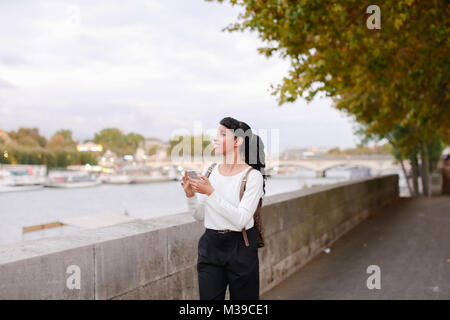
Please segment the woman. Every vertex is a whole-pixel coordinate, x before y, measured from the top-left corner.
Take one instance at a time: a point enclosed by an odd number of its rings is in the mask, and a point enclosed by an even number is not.
[[[214,142],[215,155],[222,155],[222,162],[214,166],[208,179],[205,175],[210,164],[205,167],[198,179],[190,178],[185,172],[181,184],[185,191],[190,212],[196,220],[203,221],[206,229],[199,241],[197,266],[200,300],[224,300],[227,285],[229,285],[230,300],[239,299],[259,300],[259,262],[256,230],[254,226],[253,215],[260,199],[265,193],[265,176],[264,172],[265,160],[264,146],[260,137],[252,133],[251,128],[245,123],[230,117],[221,120]],[[242,179],[249,169],[244,196],[239,200],[240,187]],[[245,226],[248,239],[249,246],[245,245],[242,230]]]

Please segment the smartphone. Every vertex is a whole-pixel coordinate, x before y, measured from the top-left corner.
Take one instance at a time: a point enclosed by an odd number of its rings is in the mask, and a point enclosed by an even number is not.
[[[187,172],[188,176],[193,179],[200,179],[196,171],[190,170],[188,171]]]

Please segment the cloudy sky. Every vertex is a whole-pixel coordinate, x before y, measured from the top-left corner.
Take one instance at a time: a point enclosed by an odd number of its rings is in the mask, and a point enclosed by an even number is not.
[[[278,132],[280,150],[290,147],[325,146],[353,147],[357,141],[353,133],[353,120],[332,108],[330,99],[319,98],[308,104],[303,101],[279,107],[274,96],[269,94],[269,86],[278,84],[288,69],[288,63],[278,57],[266,58],[257,53],[257,48],[263,45],[255,33],[229,33],[220,30],[236,20],[241,8],[199,0],[135,0],[131,1],[95,0],[64,1],[60,0],[0,0],[0,127],[6,130],[16,130],[21,126],[38,127],[41,133],[49,138],[57,130],[63,128],[71,129],[76,140],[91,138],[94,132],[107,127],[118,127],[126,133],[131,131],[167,140],[175,133],[181,131],[195,132],[195,126],[215,132],[222,117],[231,116],[248,123],[257,132],[267,132],[269,137]]]

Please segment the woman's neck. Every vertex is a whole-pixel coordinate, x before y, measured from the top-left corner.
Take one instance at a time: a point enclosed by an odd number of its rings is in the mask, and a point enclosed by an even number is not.
[[[242,167],[247,165],[247,163],[243,160],[241,156],[236,154],[229,154],[231,155],[226,154],[224,155],[223,156],[223,161],[221,165],[221,167],[227,170],[231,170],[230,171],[236,168],[242,168]]]
[[[245,170],[246,167],[248,167],[248,164],[244,163],[226,164],[223,163],[218,166],[219,173],[220,173],[223,175],[233,175],[241,172]]]

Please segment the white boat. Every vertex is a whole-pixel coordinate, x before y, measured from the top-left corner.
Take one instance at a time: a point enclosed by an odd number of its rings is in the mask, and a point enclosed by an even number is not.
[[[129,165],[118,169],[116,174],[109,175],[103,176],[100,178],[103,183],[118,184],[128,184],[147,183],[169,181],[176,180],[177,176],[175,170],[171,167],[164,167],[154,168],[149,166],[139,165]]]
[[[0,185],[0,193],[12,192],[25,191],[33,191],[43,189],[44,186],[42,185],[21,186],[2,185]]]
[[[32,191],[38,190],[43,188],[43,184],[45,181],[45,177],[36,176],[30,175],[23,171],[16,171],[0,170],[0,192]]]
[[[117,174],[119,175],[112,175],[100,176],[99,180],[103,182],[101,183],[118,184],[127,184],[131,183],[131,180],[129,176],[127,175]]]
[[[131,179],[131,183],[135,184],[138,183],[161,182],[166,181],[170,181],[174,180],[174,179],[167,176],[149,175],[142,175],[140,176],[133,176]]]
[[[97,179],[92,178],[87,172],[83,171],[50,171],[47,179],[44,185],[45,187],[66,188],[72,188],[99,186],[102,182]]]

